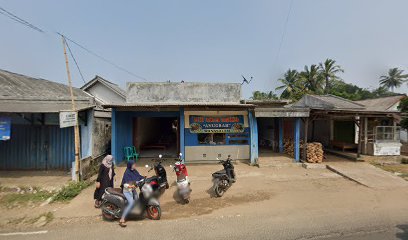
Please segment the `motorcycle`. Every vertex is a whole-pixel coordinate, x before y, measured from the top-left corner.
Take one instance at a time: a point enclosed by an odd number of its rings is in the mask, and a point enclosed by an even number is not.
[[[146,214],[149,219],[155,220],[159,220],[161,216],[161,209],[159,201],[154,197],[153,187],[157,185],[152,178],[145,178],[135,184],[140,188],[138,200],[135,202],[135,206],[131,213],[137,214],[139,216],[143,216]],[[122,188],[107,188],[104,193],[102,197],[102,206],[101,204],[102,215],[105,220],[112,221],[120,218],[123,212],[125,207],[128,203],[126,198],[122,192]]]
[[[227,156],[229,157],[225,160],[220,160],[219,163],[223,165],[224,169],[213,173],[212,175],[213,179],[213,188],[216,196],[218,197],[222,197],[223,195],[232,184],[236,182],[236,177],[233,164],[232,165],[232,160],[230,155]],[[218,157],[217,160],[219,160]]]
[[[177,178],[176,182],[177,184],[177,190],[178,194],[185,204],[188,204],[190,201],[190,195],[191,191],[190,184],[188,177],[188,174],[186,166],[182,162],[182,153],[180,153],[178,158],[177,161],[174,166],[170,165],[171,169],[172,167],[174,172],[175,171]]]
[[[169,186],[167,178],[167,174],[165,169],[162,164],[162,155],[159,155],[159,160],[156,164],[155,162],[151,167],[149,165],[145,165],[146,168],[151,168],[147,171],[149,172],[152,170],[156,171],[155,172],[155,176],[150,177],[151,180],[156,182],[158,184],[152,186],[155,197],[160,197],[165,191],[165,190],[169,188]]]

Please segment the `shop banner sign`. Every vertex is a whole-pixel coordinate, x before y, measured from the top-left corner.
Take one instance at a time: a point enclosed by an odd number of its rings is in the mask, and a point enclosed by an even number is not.
[[[242,115],[232,116],[196,116],[192,115],[189,120],[190,126],[190,132],[193,133],[240,133],[244,132],[244,118]]]
[[[4,141],[9,140],[10,140],[11,136],[11,119],[8,117],[0,117],[0,140]]]

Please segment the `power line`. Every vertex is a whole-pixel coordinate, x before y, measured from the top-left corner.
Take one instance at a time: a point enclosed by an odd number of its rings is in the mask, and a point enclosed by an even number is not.
[[[84,83],[85,85],[86,83],[86,82],[78,64],[71,50],[69,45],[65,39],[64,35],[63,38],[64,36],[64,41],[66,45],[73,60],[75,64],[82,79]]]
[[[281,36],[281,40],[279,45],[277,54],[275,60],[275,64],[273,65],[276,65],[279,59],[280,55],[280,54],[282,47],[286,34],[287,27],[289,20],[292,9],[293,3],[294,0],[291,0],[290,2],[288,11],[284,25],[283,31]]]
[[[73,40],[65,36],[66,40],[67,40],[81,48],[90,54],[95,56],[96,57],[113,66],[133,76],[143,80],[147,81],[147,79],[132,72],[122,67],[107,59],[91,50],[87,48]],[[61,32],[60,34],[59,32],[58,34],[62,36]]]
[[[41,28],[37,27],[25,20],[8,11],[1,7],[0,8],[0,14],[1,14],[13,20],[30,28],[39,32],[44,33],[45,33]]]
[[[63,37],[67,40],[81,48],[90,54],[100,59],[118,69],[126,73],[142,80],[147,81],[147,79],[130,71],[123,67],[107,59],[99,54],[96,53],[88,48],[87,48],[75,41],[60,33],[57,32],[55,33]],[[25,26],[37,31],[41,33],[45,33],[45,31],[38,27],[25,20],[10,12],[1,7],[0,8],[0,14],[1,14]],[[68,43],[67,45],[71,55],[74,60],[75,64],[76,64],[81,76],[84,80],[83,76],[73,55],[71,50],[69,48]]]

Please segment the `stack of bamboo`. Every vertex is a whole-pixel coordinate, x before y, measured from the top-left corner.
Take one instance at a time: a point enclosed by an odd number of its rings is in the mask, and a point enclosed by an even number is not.
[[[321,143],[317,142],[312,142],[314,143],[308,143],[307,146],[307,162],[314,163],[321,163],[323,160],[324,156],[323,147]]]

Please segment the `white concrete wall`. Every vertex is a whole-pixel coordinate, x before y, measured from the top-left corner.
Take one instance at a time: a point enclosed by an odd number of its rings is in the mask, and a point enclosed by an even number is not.
[[[120,96],[104,85],[99,83],[97,83],[88,89],[87,92],[88,92],[95,97],[101,101],[105,103],[124,103],[125,101],[125,99]]]
[[[246,160],[250,159],[250,145],[235,145],[231,146],[225,145],[221,145],[219,146],[186,146],[185,149],[186,161],[197,161],[216,160],[218,156],[221,159],[226,159],[228,155],[231,155],[232,159],[237,160]]]

